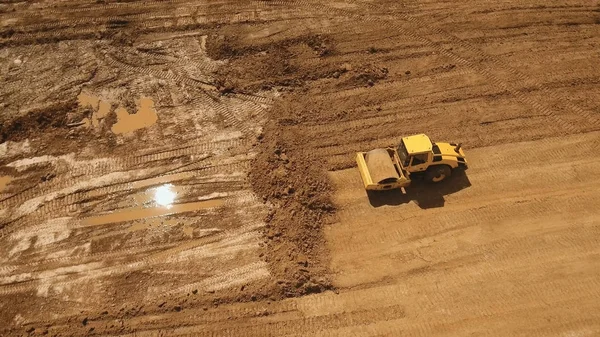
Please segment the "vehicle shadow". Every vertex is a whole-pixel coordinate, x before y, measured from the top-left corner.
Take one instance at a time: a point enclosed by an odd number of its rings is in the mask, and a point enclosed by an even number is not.
[[[412,181],[411,186],[405,188],[405,193],[400,189],[384,191],[367,191],[370,204],[375,208],[387,205],[391,206],[404,204],[413,201],[422,209],[435,208],[444,206],[445,202],[444,196],[454,193],[472,186],[465,171],[455,171],[448,179],[436,184],[423,182],[420,178]]]

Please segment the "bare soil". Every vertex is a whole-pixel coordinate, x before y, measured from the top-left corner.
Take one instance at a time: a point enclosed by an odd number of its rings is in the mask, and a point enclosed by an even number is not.
[[[231,1],[202,3],[178,0],[170,1],[131,1],[3,2],[0,11],[0,335],[19,335],[370,336],[595,336],[600,334],[598,264],[600,229],[600,164],[595,152],[600,144],[600,69],[596,63],[600,36],[600,5],[580,0],[554,4],[538,0],[442,2],[388,1],[329,2]],[[433,187],[417,182],[404,192],[365,193],[354,160],[355,152],[397,144],[401,136],[424,132],[437,141],[461,141],[467,151],[469,170]],[[114,125],[146,118],[126,131],[115,133]],[[153,112],[123,117],[138,112],[142,101]]]

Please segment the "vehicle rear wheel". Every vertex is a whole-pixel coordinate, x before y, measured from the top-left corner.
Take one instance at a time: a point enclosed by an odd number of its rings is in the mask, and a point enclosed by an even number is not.
[[[425,175],[425,179],[427,182],[436,183],[440,182],[451,176],[451,169],[449,166],[445,165],[437,165],[433,166],[430,166],[426,171]]]

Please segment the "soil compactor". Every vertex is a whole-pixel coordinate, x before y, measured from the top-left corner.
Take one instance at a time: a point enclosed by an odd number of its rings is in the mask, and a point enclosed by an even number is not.
[[[409,186],[412,179],[419,177],[428,182],[436,183],[442,181],[451,175],[453,170],[461,169],[466,170],[468,166],[461,144],[451,143],[433,143],[427,135],[419,134],[402,138],[397,148],[380,148],[365,152],[357,153],[356,160],[366,190],[387,190],[401,188]]]

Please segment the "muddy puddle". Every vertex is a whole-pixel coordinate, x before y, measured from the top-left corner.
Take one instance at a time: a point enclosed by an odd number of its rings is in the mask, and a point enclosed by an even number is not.
[[[155,124],[158,119],[158,115],[155,109],[153,99],[146,97],[142,97],[138,103],[137,111],[134,113],[129,113],[123,106],[116,109],[117,122],[111,127],[111,131],[116,134],[122,134],[145,128]],[[82,93],[77,97],[79,105],[83,108],[91,108],[93,112],[90,118],[86,118],[82,121],[87,127],[91,126],[96,128],[100,125],[100,121],[109,115],[112,106],[110,102],[103,100],[97,96],[86,93]]]
[[[156,123],[158,116],[154,107],[154,103],[152,99],[146,97],[140,98],[138,110],[135,114],[130,114],[125,108],[121,107],[116,110],[117,119],[117,123],[114,124],[111,129],[114,134],[122,134],[148,127]]]
[[[146,191],[137,193],[132,195],[132,198],[136,206],[142,207],[145,206],[153,206],[153,205],[165,207],[170,208],[175,201],[177,195],[184,192],[184,189],[180,186],[174,186],[171,184],[165,184],[156,188],[152,188]],[[130,200],[124,200],[123,202],[118,204],[122,207],[130,207]]]
[[[0,192],[4,191],[9,183],[13,180],[12,177],[8,176],[0,176]]]
[[[83,220],[82,225],[83,227],[94,226],[138,220],[175,214],[195,211],[208,208],[212,208],[222,206],[224,202],[222,199],[215,199],[210,200],[188,203],[171,205],[170,207],[138,208],[131,208],[112,213],[95,216]]]
[[[109,102],[102,100],[98,97],[85,93],[81,93],[78,97],[78,102],[80,106],[84,108],[88,107],[92,109],[93,111],[91,118],[85,118],[83,122],[87,125],[90,125],[94,127],[98,127],[100,120],[108,116],[111,108],[111,104]]]

